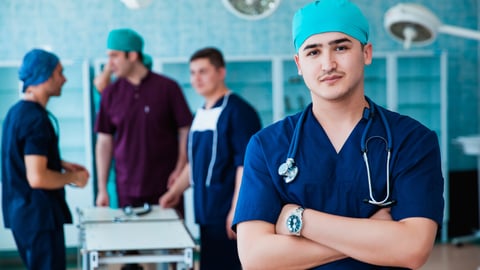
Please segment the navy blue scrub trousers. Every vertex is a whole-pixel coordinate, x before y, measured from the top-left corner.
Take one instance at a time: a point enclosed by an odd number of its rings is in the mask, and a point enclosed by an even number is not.
[[[25,265],[28,270],[66,270],[66,252],[64,230],[62,226],[56,230],[40,231],[19,232],[14,230],[12,230],[18,251]]]

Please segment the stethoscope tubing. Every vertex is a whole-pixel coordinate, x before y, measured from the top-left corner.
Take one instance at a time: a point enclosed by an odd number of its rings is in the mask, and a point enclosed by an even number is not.
[[[385,207],[391,205],[396,202],[393,200],[389,201],[390,193],[390,164],[392,147],[393,145],[391,132],[389,124],[384,114],[381,110],[375,110],[375,106],[367,96],[366,99],[369,104],[370,110],[367,123],[363,132],[360,143],[360,147],[367,172],[367,177],[369,189],[369,199],[365,199],[364,201],[374,205]],[[373,192],[370,168],[367,154],[368,150],[367,146],[369,139],[366,138],[369,130],[373,122],[373,118],[377,112],[384,126],[387,137],[387,140],[379,136],[375,136],[376,138],[380,138],[384,140],[386,145],[387,158],[386,167],[386,195],[384,199],[380,201],[377,201],[374,196]],[[279,166],[278,171],[279,175],[283,176],[284,180],[287,184],[293,181],[296,177],[299,171],[298,167],[295,163],[295,156],[298,149],[300,133],[307,114],[311,107],[309,105],[301,114],[294,130],[291,143],[290,143],[286,161]]]

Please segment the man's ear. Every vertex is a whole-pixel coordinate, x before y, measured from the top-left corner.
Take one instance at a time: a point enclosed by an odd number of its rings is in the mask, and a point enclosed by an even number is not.
[[[297,67],[298,73],[298,75],[302,76],[302,74],[299,57],[298,54],[295,54],[294,56],[294,60]]]
[[[139,52],[131,51],[127,53],[127,59],[131,61],[132,62],[134,62],[140,59],[140,54]]]
[[[366,43],[368,44],[364,45],[363,52],[365,61],[364,59],[365,66],[366,65],[370,65],[372,63],[373,53],[372,55],[373,49],[373,45],[370,43]]]

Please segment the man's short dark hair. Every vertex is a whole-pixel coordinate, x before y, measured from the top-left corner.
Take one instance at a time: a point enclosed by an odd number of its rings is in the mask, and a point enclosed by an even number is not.
[[[209,47],[198,50],[190,57],[190,62],[194,61],[195,60],[203,58],[207,58],[210,60],[211,64],[217,68],[221,68],[225,67],[225,62],[222,54],[221,51],[216,48],[212,47]]]

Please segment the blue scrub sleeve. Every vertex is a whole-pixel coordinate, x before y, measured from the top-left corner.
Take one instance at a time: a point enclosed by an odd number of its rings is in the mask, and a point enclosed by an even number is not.
[[[232,118],[229,122],[233,124],[230,125],[231,129],[229,138],[230,144],[233,149],[233,160],[236,167],[244,165],[245,150],[252,135],[256,133],[261,127],[260,120],[255,110],[251,107],[246,105],[238,104],[236,110],[232,110]]]
[[[44,117],[39,120],[31,122],[31,124],[27,133],[30,136],[26,136],[24,152],[25,155],[37,155],[48,156],[48,146],[50,145],[51,137],[48,136],[48,132],[45,132],[52,126],[48,118]]]
[[[444,180],[442,174],[440,152],[437,135],[432,131],[424,132],[420,127],[412,131],[411,140],[406,140],[397,154],[397,160],[394,165],[399,174],[393,176],[395,180],[395,185],[393,197],[397,198],[398,204],[391,209],[392,217],[396,220],[412,217],[423,217],[431,219],[442,225],[444,202],[443,196],[444,186]]]
[[[243,177],[236,208],[233,224],[235,229],[237,224],[241,222],[255,220],[260,220],[275,224],[283,205],[281,198],[277,192],[272,180],[272,175],[269,169],[268,159],[263,150],[262,143],[258,135],[254,135],[248,144],[246,152]]]

